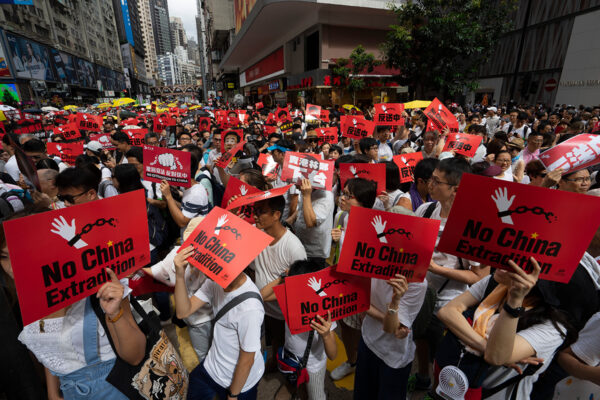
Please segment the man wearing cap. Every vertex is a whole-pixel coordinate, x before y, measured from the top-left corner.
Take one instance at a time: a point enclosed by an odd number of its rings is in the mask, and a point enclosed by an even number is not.
[[[288,185],[281,178],[282,169],[285,158],[285,152],[294,150],[294,144],[285,139],[283,139],[278,141],[275,145],[268,147],[267,150],[271,152],[274,161],[278,164],[277,169],[277,174],[276,178],[272,183],[273,188],[278,188]],[[297,208],[299,192],[297,186],[291,186],[289,190],[284,195],[286,203],[282,217],[282,220],[287,220],[287,218],[295,212]]]
[[[486,116],[482,122],[486,128],[488,136],[492,137],[495,132],[499,129],[500,119],[497,114],[497,108],[493,106],[487,109]]]

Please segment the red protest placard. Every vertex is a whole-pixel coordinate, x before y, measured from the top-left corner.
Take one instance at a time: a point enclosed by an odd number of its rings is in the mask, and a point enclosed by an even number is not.
[[[233,143],[232,140],[235,140],[235,143],[240,143],[242,139],[243,135],[243,131],[240,129],[228,129],[230,130],[223,131],[221,134],[220,151],[222,154],[225,153],[225,143],[229,140],[231,145]],[[236,137],[231,137],[234,136]]]
[[[277,133],[278,127],[276,126],[267,125],[263,125],[263,136],[267,137],[269,135],[273,133]]]
[[[393,160],[400,169],[400,179],[401,183],[411,182],[414,181],[414,168],[423,158],[422,152],[415,152],[413,153],[409,153],[397,155],[393,157]]]
[[[340,128],[343,136],[355,139],[361,139],[370,136],[372,136],[375,128],[375,122],[366,120],[364,117],[360,116],[352,115],[354,116],[347,115],[349,116],[341,116],[340,121]]]
[[[311,330],[310,323],[318,314],[326,320],[330,311],[332,322],[368,310],[370,305],[370,292],[371,287],[370,280],[364,278],[341,273],[333,267],[329,267],[314,273],[285,277],[284,291],[278,290],[280,296],[276,295],[278,302],[282,303],[282,295],[284,295],[286,304],[281,308],[286,310],[286,321],[292,334],[297,334]]]
[[[290,119],[289,112],[287,108],[284,108],[278,107],[276,111],[275,116],[276,120],[282,122],[282,123],[287,121]]]
[[[565,283],[569,281],[598,227],[600,222],[597,218],[590,218],[589,210],[595,210],[600,205],[600,201],[597,197],[497,180],[465,173],[461,179],[460,186],[437,249],[441,251],[498,268],[512,270],[508,265],[508,261],[512,259],[515,263],[529,272],[532,268],[529,258],[534,256],[541,267],[540,278]],[[564,205],[578,205],[573,207]]]
[[[317,134],[318,144],[320,146],[325,143],[336,144],[339,142],[338,135],[338,127],[330,127],[328,128],[318,128],[314,130]]]
[[[98,134],[91,134],[89,137],[91,141],[97,141],[101,144],[103,149],[106,150],[114,150],[116,147],[111,143],[110,139],[110,135],[106,133],[102,133]]]
[[[377,193],[379,194],[386,191],[386,168],[385,164],[359,163],[342,163],[340,166],[340,173],[341,187],[344,188],[347,180],[355,178],[361,178],[374,181],[377,185]]]
[[[136,296],[135,297],[157,292],[167,292],[174,293],[174,287],[166,285],[150,276],[145,274],[140,276],[139,273],[133,276],[129,281],[129,286],[132,290],[132,296]]]
[[[216,160],[215,165],[222,168],[226,168],[238,152],[243,151],[244,146],[246,142],[242,141],[236,145],[230,150],[226,152],[219,157],[220,158]]]
[[[21,126],[12,130],[16,134],[26,134],[33,133],[41,131],[45,131],[41,122],[36,122],[38,123],[32,123],[27,125]]]
[[[334,161],[326,160],[322,160],[320,156],[310,153],[299,153],[287,151],[285,155],[281,178],[284,181],[296,184],[300,183],[302,179],[309,179],[314,189],[318,189],[331,190],[333,181]]]
[[[539,158],[549,172],[559,168],[565,169],[564,173],[569,172],[573,172],[600,163],[600,135],[594,134],[580,134],[565,141],[557,145],[542,153]]]
[[[65,125],[54,127],[53,134],[57,135],[61,135],[66,141],[81,138],[81,134],[75,123],[70,123]]]
[[[63,143],[59,143],[51,142],[47,143],[47,154],[53,156],[60,157],[61,161],[71,166],[75,165],[75,160],[79,155],[83,154],[84,148],[84,144],[81,140],[81,142]]]
[[[330,122],[330,112],[327,110],[321,109],[321,112],[319,118],[322,122]]]
[[[197,268],[222,287],[226,288],[248,265],[257,255],[273,241],[272,237],[229,212],[218,207],[214,207],[212,211],[206,216],[180,248],[185,249],[189,244],[193,246],[195,251],[193,256],[187,259],[192,266]]]
[[[202,117],[198,118],[198,127],[199,131],[210,131],[211,126],[211,122],[210,117]]]
[[[91,131],[98,132],[102,130],[103,122],[103,117],[89,114],[84,114],[78,113],[76,119],[77,127],[82,130],[86,130]]]
[[[262,102],[259,102],[255,104],[255,108],[256,110],[260,110],[260,109],[264,108],[264,106]]]
[[[404,103],[380,103],[374,105],[375,110],[375,114],[374,121],[379,125],[404,125],[404,119],[402,116],[404,109]]]
[[[450,133],[458,133],[458,121],[454,115],[439,101],[436,97],[425,110],[424,112],[427,117],[433,122],[440,131],[447,127],[450,131]]]
[[[228,204],[227,209],[228,210],[234,209],[246,205],[256,203],[254,202],[265,200],[272,197],[282,196],[287,192],[292,185],[286,185],[288,186],[281,187],[263,192],[264,191],[259,191],[259,192],[242,196],[234,200]]]
[[[227,186],[224,193],[223,198],[221,205],[222,208],[227,208],[230,199],[234,196],[244,196],[248,194],[263,193],[262,191],[248,184],[243,182],[235,177],[231,176],[228,181]]]
[[[306,107],[306,116],[312,116],[317,119],[319,119],[321,114],[321,106],[311,104],[307,104]]]
[[[145,136],[148,132],[148,129],[142,128],[138,129],[130,129],[122,130],[129,136],[130,140],[130,144],[133,146],[137,146],[140,147],[144,145],[144,142]]]
[[[592,133],[596,133],[600,132],[600,121],[598,122],[597,122],[594,126],[592,130]]]
[[[482,141],[482,137],[478,135],[467,134],[463,133],[456,133],[454,134],[449,134],[446,140],[446,142],[442,151],[447,152],[454,150],[456,154],[460,154],[470,158],[474,156],[478,148]]]
[[[140,190],[104,199],[4,222],[4,227],[24,324],[31,323],[97,292],[104,283],[110,280],[104,270],[111,267],[120,278],[129,275],[150,262],[148,227],[144,191]],[[34,243],[43,244],[43,251],[31,251]]]
[[[267,153],[261,153],[258,159],[257,164],[261,167],[263,176],[268,177],[273,177],[277,175],[278,164],[274,160],[272,155]]]
[[[162,180],[166,180],[169,184],[186,188],[190,187],[192,178],[190,174],[191,168],[191,154],[192,153],[154,146],[148,146],[144,145],[143,149],[144,171],[144,179],[148,181],[160,183]]]
[[[438,234],[440,221],[358,207],[352,207],[350,213],[343,246],[338,264],[338,271],[362,276],[388,280],[398,274],[404,275],[409,282],[419,282],[423,281],[429,267]]]
[[[153,131],[157,133],[164,131],[169,126],[174,126],[176,125],[176,121],[168,116],[164,115],[160,116],[154,117],[153,122]]]

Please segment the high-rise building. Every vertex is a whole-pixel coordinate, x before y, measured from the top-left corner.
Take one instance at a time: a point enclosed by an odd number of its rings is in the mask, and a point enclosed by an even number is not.
[[[173,50],[173,46],[171,40],[170,27],[169,12],[167,0],[149,0],[152,19],[152,23],[154,34],[155,46],[157,55],[163,55],[167,53],[171,53]]]
[[[41,100],[47,97],[74,98],[93,102],[123,88],[124,82],[123,67],[112,1],[90,0],[85,2],[67,1],[37,0],[30,6],[0,4],[0,37],[9,45],[4,52],[7,60],[8,71],[0,79],[4,83],[14,84],[22,100]],[[35,66],[25,61],[27,54],[33,54],[38,61]]]
[[[188,40],[188,44],[187,48],[188,54],[188,59],[195,64],[199,66],[200,64],[200,60],[198,44],[193,38],[189,37]]]
[[[169,52],[168,54],[158,56],[158,71],[159,77],[164,85],[171,86],[181,84],[179,65],[177,58],[175,55]]]
[[[177,46],[181,46],[185,48],[187,47],[187,38],[182,19],[179,17],[170,17],[170,24],[171,42],[173,49]]]
[[[154,80],[158,80],[157,59],[156,47],[155,43],[151,12],[150,11],[150,4],[148,0],[137,0],[140,21],[140,25],[145,55],[144,61],[146,72],[146,76]]]

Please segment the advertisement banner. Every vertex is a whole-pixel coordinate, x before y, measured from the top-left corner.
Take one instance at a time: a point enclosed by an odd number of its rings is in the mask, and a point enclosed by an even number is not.
[[[281,178],[284,182],[293,183],[299,185],[303,179],[307,179],[311,182],[313,189],[318,189],[331,190],[333,181],[334,165],[334,161],[330,160],[322,160],[320,156],[310,153],[299,153],[287,151],[285,155]]]
[[[2,43],[0,43],[0,77],[5,78],[11,78],[12,76],[9,69],[8,62],[7,51],[6,53]],[[1,91],[0,94],[2,94]]]
[[[477,150],[483,139],[480,135],[476,135],[461,133],[456,133],[454,134],[449,134],[447,138],[444,146],[442,152],[449,152],[454,150],[456,154],[460,154],[470,158],[474,156]]]
[[[51,47],[49,50],[56,73],[56,78],[58,82],[66,83],[74,85],[79,85],[76,73],[76,68],[74,60],[72,56],[65,53],[59,51]]]
[[[215,206],[190,235],[182,245],[180,251],[191,245],[194,249],[194,254],[187,260],[191,265],[197,268],[221,287],[226,288],[249,264],[265,248],[273,241],[272,237],[229,212]]]
[[[7,32],[6,37],[8,44],[8,49],[15,71],[17,78],[51,81],[55,80],[51,65],[51,58],[47,47],[36,42],[27,39]]]
[[[331,315],[331,320],[334,321],[369,310],[370,304],[370,296],[371,288],[370,279],[340,273],[332,266],[314,273],[285,277],[285,283],[276,287],[285,287],[276,291],[276,297],[280,305],[284,303],[281,307],[291,333],[296,334],[312,330],[309,323],[319,315],[327,321],[329,311]]]
[[[368,136],[372,136],[375,128],[375,122],[367,120],[363,117],[359,116],[340,116],[340,128],[343,136],[359,140]]]
[[[88,61],[79,58],[75,58],[75,62],[80,85],[83,87],[94,89],[97,89],[97,85],[94,68],[92,63]]]
[[[437,250],[497,268],[512,270],[508,263],[509,259],[528,272],[534,270],[529,257],[534,257],[541,267],[540,279],[567,283],[571,277],[600,224],[600,218],[590,218],[590,210],[596,210],[600,205],[598,197],[498,180],[466,173],[462,178],[454,203],[438,245]]]
[[[236,34],[242,27],[243,23],[250,13],[255,4],[257,0],[234,0],[234,5],[235,27]]]
[[[400,103],[381,103],[374,105],[375,110],[375,114],[374,121],[379,125],[388,125],[393,126],[404,125],[404,119],[402,116],[404,109],[404,104]]]
[[[151,182],[159,183],[164,179],[171,185],[186,188],[190,187],[192,178],[190,174],[191,168],[191,153],[182,151],[152,146],[143,145],[143,151],[144,179]]]
[[[397,155],[393,157],[393,160],[396,164],[400,170],[400,179],[401,183],[411,182],[414,181],[414,168],[423,158],[422,152],[416,152],[412,153],[409,153]]]
[[[409,282],[422,282],[426,276],[439,232],[439,220],[422,218],[358,207],[352,207],[350,213],[343,246],[338,264],[338,272],[387,280],[393,278],[397,273],[405,276]]]
[[[580,134],[556,145],[548,150],[543,152],[539,157],[548,172],[560,168],[564,169],[563,173],[572,172],[592,166],[600,163],[600,135],[594,134]]]
[[[150,262],[148,227],[144,191],[140,190],[117,196],[4,222],[4,227],[24,324],[29,324],[97,292],[102,285],[111,279],[104,269],[111,268],[119,278],[126,277]],[[32,244],[43,244],[43,251],[32,251]]]
[[[357,178],[361,178],[373,181],[377,184],[377,194],[380,194],[386,190],[386,168],[385,164],[377,163],[379,164],[357,163],[342,163],[340,166],[340,172],[341,188],[344,188],[347,180]]]

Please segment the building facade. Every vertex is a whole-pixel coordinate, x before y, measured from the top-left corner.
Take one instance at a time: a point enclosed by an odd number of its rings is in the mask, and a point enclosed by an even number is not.
[[[150,2],[147,0],[137,0],[140,22],[140,26],[144,49],[145,56],[144,60],[146,72],[146,76],[154,81],[153,87],[158,79],[158,71],[156,47],[155,43],[153,26],[152,23],[152,17],[150,9]]]
[[[187,48],[187,38],[182,19],[179,17],[170,17],[170,25],[171,43],[173,48],[180,46]]]
[[[515,14],[506,17],[513,22],[512,29],[500,40],[491,60],[482,70],[478,89],[467,97],[468,102],[480,102],[485,96],[489,103],[496,102],[500,104],[512,101],[519,103],[530,103],[588,105],[598,104],[600,97],[600,52],[597,38],[600,34],[600,0],[567,1],[563,0],[548,0],[542,1],[520,0]]]
[[[90,0],[84,3],[70,0],[63,1],[35,0],[33,6],[25,6],[4,4],[0,5],[0,51],[6,63],[4,69],[0,73],[0,85],[10,85],[19,96],[19,100],[26,101],[35,100],[41,102],[52,98],[54,102],[74,100],[95,102],[99,98],[113,97],[115,93],[123,89],[125,81],[113,6],[112,2],[97,0]]]
[[[172,52],[173,48],[171,40],[170,27],[170,20],[167,0],[149,0],[152,20],[152,25],[154,34],[155,46],[157,55],[163,55]]]
[[[350,54],[359,44],[379,58],[379,46],[385,39],[389,25],[395,22],[395,17],[388,7],[389,0],[349,0],[342,3],[335,0],[308,0],[293,2],[270,0],[235,0],[234,5],[234,22],[235,36],[221,57],[218,67],[221,79],[217,83],[217,93],[223,87],[223,97],[227,98],[237,92],[243,93],[250,102],[262,100],[265,105],[291,103],[297,105],[315,102],[321,104],[343,104],[354,100],[352,95],[333,79],[332,68],[338,58],[348,58]],[[403,88],[390,81],[394,72],[380,66],[376,71],[360,73],[368,82],[368,89],[355,95],[357,102],[395,101]]]

